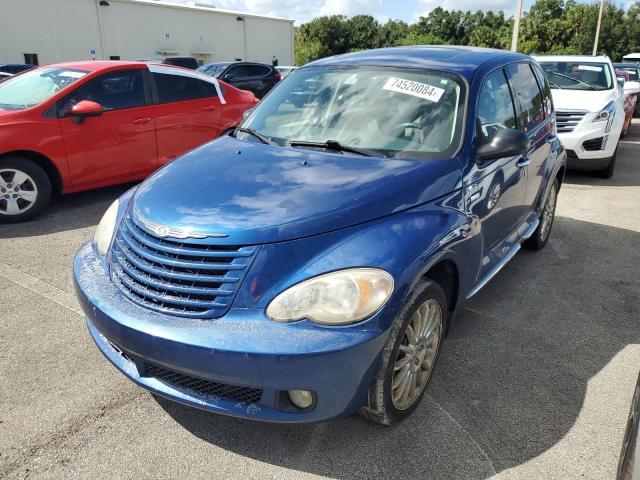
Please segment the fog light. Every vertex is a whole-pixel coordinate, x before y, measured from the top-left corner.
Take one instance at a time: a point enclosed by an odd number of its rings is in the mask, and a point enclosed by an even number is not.
[[[313,396],[310,391],[302,390],[289,390],[288,393],[290,399],[294,405],[301,409],[306,409],[312,406],[313,402]]]

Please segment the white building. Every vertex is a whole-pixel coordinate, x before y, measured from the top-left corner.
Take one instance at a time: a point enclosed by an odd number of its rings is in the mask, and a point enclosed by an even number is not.
[[[182,55],[195,57],[202,63],[239,60],[256,61],[270,64],[275,55],[281,65],[293,64],[293,45],[294,35],[293,20],[218,9],[197,4],[181,4],[155,0],[0,0],[0,63],[36,63],[43,64],[64,61],[95,59],[112,59],[131,60]]]

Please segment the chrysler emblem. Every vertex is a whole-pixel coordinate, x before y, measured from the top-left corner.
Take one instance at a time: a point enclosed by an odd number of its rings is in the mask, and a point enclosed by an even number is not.
[[[192,238],[196,239],[215,238],[224,238],[229,236],[226,234],[219,234],[215,233],[209,234],[204,234],[195,232],[190,229],[184,229],[182,230],[174,229],[164,225],[158,225],[144,218],[138,213],[134,211],[136,223],[138,225],[149,232],[161,238],[172,237],[170,238],[183,239]]]
[[[159,226],[155,228],[155,233],[160,237],[166,237],[169,235],[170,231],[168,227],[164,226]]]

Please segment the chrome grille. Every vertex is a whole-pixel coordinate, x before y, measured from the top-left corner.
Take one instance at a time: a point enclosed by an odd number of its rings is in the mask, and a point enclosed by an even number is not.
[[[190,242],[157,237],[136,225],[130,214],[126,214],[117,231],[110,254],[111,278],[124,294],[135,303],[154,310],[180,316],[203,318],[217,318],[226,313],[248,268],[258,247],[243,246],[211,245],[202,241]]]
[[[586,111],[576,111],[560,110],[556,110],[556,121],[557,129],[558,133],[564,133],[573,131],[577,125],[584,117],[588,112]]]

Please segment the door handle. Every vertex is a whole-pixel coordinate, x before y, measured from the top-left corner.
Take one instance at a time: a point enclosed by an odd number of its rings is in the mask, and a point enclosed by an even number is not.
[[[516,165],[518,168],[522,168],[530,164],[531,160],[529,156],[529,155],[521,157],[516,163]]]
[[[216,109],[216,106],[214,105],[210,105],[212,106],[207,106],[201,109],[204,111],[212,111]]]
[[[547,143],[551,143],[555,141],[557,138],[555,134],[551,134],[546,137],[546,139]]]
[[[151,120],[151,118],[147,117],[142,117],[144,118],[140,118],[133,120],[133,123],[137,125],[141,124],[145,124],[150,122]]]

